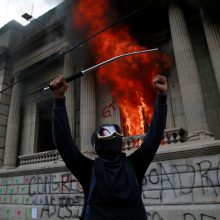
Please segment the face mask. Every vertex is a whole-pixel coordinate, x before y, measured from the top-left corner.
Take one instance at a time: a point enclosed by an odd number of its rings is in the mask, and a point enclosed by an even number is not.
[[[110,139],[98,139],[95,146],[95,150],[98,155],[103,158],[108,159],[113,159],[119,155],[121,154],[122,150],[122,137],[119,137],[115,136]]]
[[[111,159],[118,155],[120,155],[122,150],[122,140],[123,136],[121,132],[120,127],[117,125],[106,125],[106,124],[99,127],[94,131],[92,136],[91,139],[92,144],[97,154],[102,157]]]

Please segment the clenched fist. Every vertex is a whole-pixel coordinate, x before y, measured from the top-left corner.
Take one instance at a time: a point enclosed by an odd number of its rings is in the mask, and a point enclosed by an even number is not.
[[[157,90],[158,94],[165,96],[167,95],[168,86],[167,79],[166,77],[161,75],[157,75],[153,80],[153,87]]]
[[[61,75],[59,76],[50,82],[50,87],[53,89],[51,90],[54,97],[55,98],[60,99],[65,97],[65,93],[68,87],[68,83],[65,80],[63,75]]]

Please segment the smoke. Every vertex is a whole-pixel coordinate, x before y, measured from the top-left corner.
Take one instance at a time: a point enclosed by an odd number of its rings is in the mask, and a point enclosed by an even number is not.
[[[201,6],[203,9],[204,10],[211,16],[217,20],[220,21],[220,1],[218,0],[194,0],[196,5],[199,7]]]
[[[130,26],[134,37],[139,40],[139,43],[153,47],[154,47],[154,41],[156,42],[161,41],[164,37],[163,33],[167,34],[169,25],[167,12],[168,4],[168,0],[135,0],[137,1],[129,0],[113,0],[112,3],[113,5],[118,11],[119,16],[121,17],[133,11],[138,8],[143,8],[139,12],[127,19],[124,23]]]
[[[202,6],[200,7],[206,8],[204,9],[214,12],[212,11],[216,12],[220,12],[220,1],[218,0],[208,0],[210,1],[204,0],[186,0],[184,1],[188,3],[187,4],[199,7]]]
[[[100,84],[108,85],[111,92],[112,96],[119,106],[121,111],[122,122],[123,130],[126,135],[130,135],[141,134],[145,132],[146,125],[149,124],[153,109],[153,104],[155,96],[156,95],[152,85],[152,80],[156,74],[163,72],[164,69],[169,68],[170,65],[168,56],[158,53],[141,54],[134,56],[126,57],[116,62],[113,62],[97,70],[96,76]],[[125,53],[147,49],[140,45],[130,34],[130,28],[123,23],[101,34],[89,42],[89,47],[93,53],[93,57],[97,63],[115,56]],[[102,0],[97,0],[95,5],[93,0],[81,0],[75,9],[74,18],[75,26],[84,31],[89,35],[98,31],[112,22],[115,18],[115,9],[111,8],[110,1]]]
[[[129,0],[111,0],[111,4],[115,7],[120,17],[121,17],[142,6],[144,6],[142,10],[128,19],[124,22],[131,27],[132,33],[135,38],[139,40],[142,45],[158,46],[158,44],[164,41],[169,38],[169,29],[168,8],[170,3],[174,2],[180,6],[183,10],[188,20],[196,22],[200,18],[200,14],[199,9],[201,8],[213,18],[220,23],[220,0],[180,0],[135,0],[137,1]]]

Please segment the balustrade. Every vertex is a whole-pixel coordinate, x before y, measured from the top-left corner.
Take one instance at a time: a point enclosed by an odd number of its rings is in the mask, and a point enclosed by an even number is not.
[[[58,161],[60,158],[60,156],[57,150],[52,150],[50,151],[42,152],[29,155],[25,155],[19,156],[20,165],[25,165],[38,163],[42,163],[54,161]],[[166,145],[175,144],[179,143],[184,142],[185,136],[185,130],[177,127],[178,128],[174,128],[166,129],[164,133],[163,138],[161,142],[161,145]],[[123,138],[123,150],[126,154],[130,154],[139,148],[146,134],[141,134],[143,135],[128,136]]]
[[[161,142],[161,145],[174,144],[184,142],[185,136],[186,133],[184,129],[177,127],[178,128],[174,128],[166,129],[164,132],[163,138]],[[133,152],[140,147],[146,134],[141,134],[143,135],[128,136],[123,138],[123,152],[127,153],[131,153]]]
[[[57,150],[52,150],[50,151],[42,152],[29,155],[23,155],[18,157],[20,162],[20,165],[25,165],[30,164],[41,163],[54,161],[58,161],[60,157],[60,156]]]

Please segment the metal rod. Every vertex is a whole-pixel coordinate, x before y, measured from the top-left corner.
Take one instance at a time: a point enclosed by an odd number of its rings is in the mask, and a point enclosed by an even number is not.
[[[102,66],[107,64],[108,63],[112,62],[116,60],[124,57],[133,55],[138,54],[151,52],[156,51],[158,51],[158,48],[153,48],[155,49],[150,49],[144,50],[133,52],[127,53],[120,55],[117,56],[109,59],[98,64],[74,74],[67,78],[65,78],[66,82],[69,82],[74,80],[86,74],[87,73],[99,68]],[[52,90],[52,89],[49,85],[43,89],[45,91]]]
[[[145,50],[140,51],[132,52],[120,55],[107,60],[103,62],[91,67],[87,69],[82,71],[84,75],[86,73],[94,70],[113,61],[121,58],[124,57],[137,54],[145,53],[154,51],[158,51],[158,48],[153,49]]]

